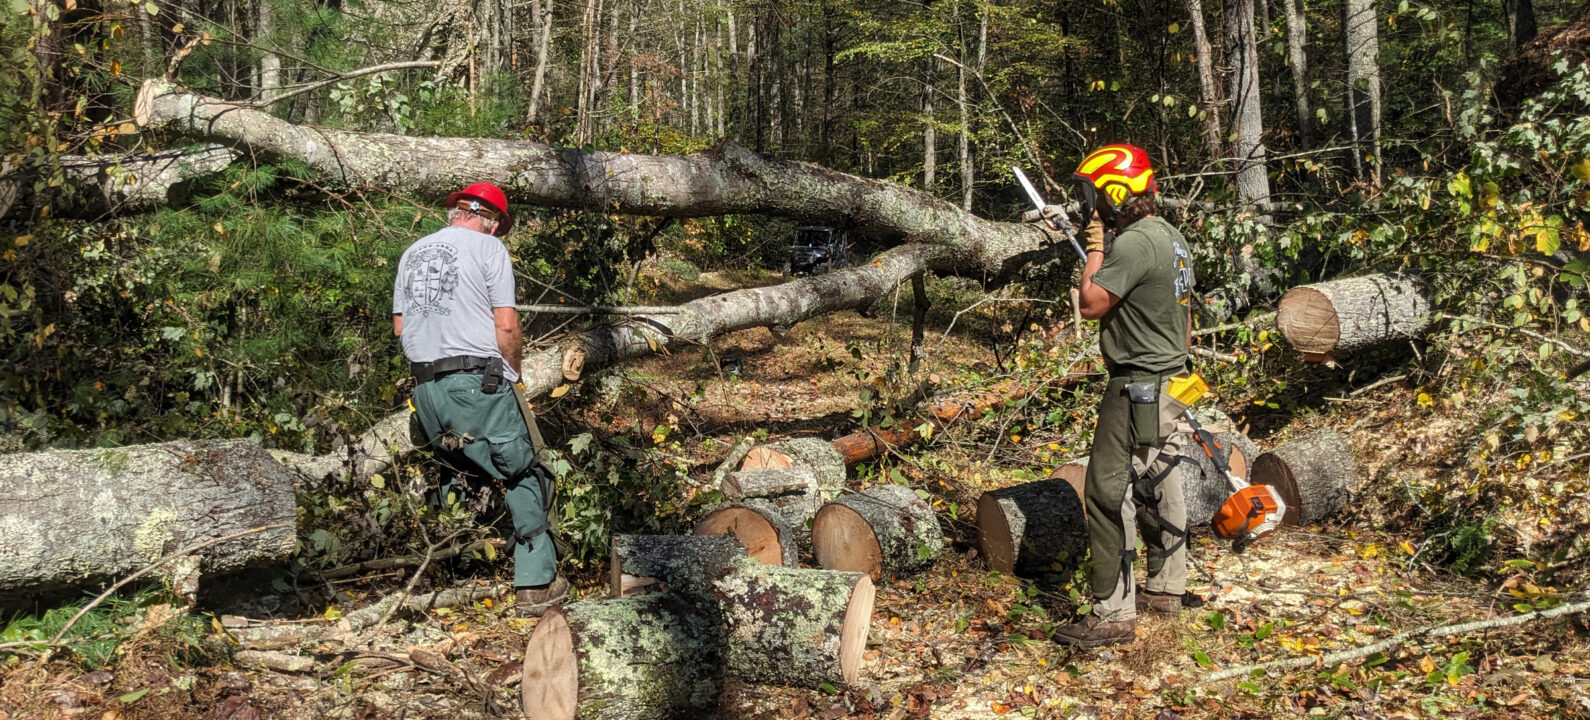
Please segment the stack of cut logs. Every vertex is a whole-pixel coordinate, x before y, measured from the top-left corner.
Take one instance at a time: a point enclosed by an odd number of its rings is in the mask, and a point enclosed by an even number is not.
[[[730,502],[703,517],[692,536],[617,536],[613,540],[610,583],[613,599],[580,602],[550,611],[535,628],[526,652],[522,693],[526,716],[539,719],[616,718],[628,720],[705,715],[715,708],[725,675],[744,681],[813,688],[856,682],[874,603],[874,582],[926,569],[942,550],[944,539],[934,512],[912,489],[885,484],[845,495],[846,458],[833,442],[801,437],[750,449],[738,470],[724,476],[720,487]],[[794,567],[808,551],[822,569]]]
[[[1079,565],[1087,550],[1084,484],[1088,466],[1085,460],[1061,466],[1048,479],[987,492],[979,499],[977,519],[981,552],[992,569],[1035,577],[1050,574],[1066,576]],[[1260,454],[1255,443],[1228,423],[1204,422],[1217,441],[1217,451],[1228,464],[1233,474],[1245,481],[1275,487],[1288,506],[1282,525],[1297,525],[1316,521],[1343,508],[1356,477],[1356,464],[1344,437],[1330,429],[1320,430]],[[1207,531],[1214,514],[1232,492],[1226,480],[1198,444],[1182,436],[1174,473],[1185,494],[1190,532]]]

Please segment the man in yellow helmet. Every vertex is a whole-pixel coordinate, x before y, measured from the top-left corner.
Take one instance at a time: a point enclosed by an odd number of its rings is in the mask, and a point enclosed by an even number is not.
[[[1079,287],[1081,316],[1101,320],[1100,346],[1110,377],[1100,404],[1085,488],[1091,558],[1090,577],[1094,601],[1091,615],[1054,632],[1057,643],[1095,647],[1133,641],[1138,611],[1172,614],[1180,611],[1186,576],[1186,508],[1181,485],[1171,474],[1177,448],[1165,447],[1184,407],[1164,391],[1169,379],[1186,371],[1190,338],[1189,302],[1194,280],[1186,241],[1171,224],[1157,216],[1156,183],[1146,152],[1132,145],[1108,145],[1086,156],[1076,173],[1083,196],[1087,253]],[[1141,527],[1146,548],[1148,577],[1144,592],[1136,592],[1132,574],[1137,530]],[[1106,254],[1105,232],[1115,232],[1115,240]]]

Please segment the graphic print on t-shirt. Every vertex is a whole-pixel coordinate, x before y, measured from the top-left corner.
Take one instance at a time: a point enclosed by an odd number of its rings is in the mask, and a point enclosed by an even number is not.
[[[456,248],[448,244],[437,244],[416,250],[409,260],[403,285],[409,314],[429,315],[433,313],[444,316],[452,315],[452,309],[441,303],[451,299],[459,283],[459,274]]]
[[[1173,238],[1171,242],[1176,272],[1173,282],[1175,295],[1179,304],[1187,305],[1190,299],[1193,282],[1193,275],[1190,262],[1190,255],[1179,240]]]

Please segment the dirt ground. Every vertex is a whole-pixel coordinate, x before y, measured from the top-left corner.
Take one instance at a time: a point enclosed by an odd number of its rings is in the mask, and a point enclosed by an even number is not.
[[[716,716],[728,718],[1277,718],[1307,716],[1354,718],[1513,718],[1590,717],[1590,649],[1584,626],[1565,620],[1409,642],[1342,667],[1310,665],[1211,682],[1210,673],[1255,663],[1322,656],[1421,628],[1508,615],[1518,587],[1491,588],[1421,562],[1416,543],[1370,513],[1353,508],[1323,525],[1285,529],[1240,556],[1205,534],[1191,541],[1190,589],[1208,603],[1173,618],[1144,618],[1132,643],[1102,651],[1070,651],[1047,640],[1050,629],[1074,616],[1079,597],[1067,584],[1045,586],[988,571],[978,557],[970,513],[980,492],[1023,481],[1087,451],[1084,429],[1090,421],[1083,399],[1050,407],[1049,423],[1035,422],[1031,411],[998,412],[891,462],[916,486],[934,493],[950,543],[933,569],[917,577],[881,584],[860,681],[851,687],[812,690],[728,684]],[[308,646],[316,661],[301,669],[264,669],[240,656],[218,664],[193,663],[192,650],[159,629],[169,620],[152,611],[144,619],[149,631],[122,645],[109,668],[89,673],[69,658],[10,657],[0,681],[0,720],[40,717],[341,718],[516,718],[522,652],[536,621],[511,618],[511,595],[394,621],[362,638],[358,651]],[[645,391],[599,395],[588,403],[588,422],[649,436],[660,422],[696,437],[722,439],[721,447],[750,432],[833,437],[857,428],[862,388],[897,393],[909,342],[909,313],[886,301],[868,317],[849,312],[806,323],[780,338],[764,328],[728,335],[713,346],[640,361],[623,371],[623,384]],[[951,388],[969,371],[986,379],[1019,375],[1034,356],[1081,363],[1087,345],[1058,319],[1003,310],[954,314],[971,303],[963,285],[938,288],[924,371]],[[1394,482],[1410,447],[1436,431],[1414,419],[1411,391],[1392,383],[1372,401],[1340,412],[1303,415],[1268,431],[1261,446],[1315,426],[1348,427],[1367,482]],[[1025,322],[1027,351],[996,358],[990,338],[1008,338]],[[583,574],[577,597],[603,597],[600,567]],[[350,607],[297,623],[325,626]],[[716,459],[706,450],[689,460],[709,472]],[[208,634],[225,643],[219,618]]]

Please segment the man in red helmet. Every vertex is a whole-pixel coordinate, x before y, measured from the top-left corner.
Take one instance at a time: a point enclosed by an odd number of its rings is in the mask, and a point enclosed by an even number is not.
[[[1171,378],[1186,371],[1190,338],[1191,259],[1183,235],[1157,214],[1155,175],[1144,150],[1130,145],[1108,145],[1087,155],[1076,172],[1083,197],[1087,254],[1079,288],[1081,316],[1100,320],[1100,346],[1110,377],[1101,401],[1085,486],[1094,611],[1083,620],[1056,630],[1056,642],[1095,647],[1133,641],[1138,611],[1169,614],[1180,612],[1186,577],[1186,509],[1181,484],[1171,473],[1178,449],[1166,446],[1184,407],[1164,390]],[[1141,528],[1147,553],[1147,589],[1135,593],[1132,570],[1137,529]],[[1115,240],[1106,253],[1105,233],[1115,232]]]
[[[440,496],[448,505],[463,495],[455,477],[472,466],[502,484],[515,533],[514,566],[517,608],[522,616],[538,616],[567,597],[569,584],[556,573],[556,553],[547,522],[552,478],[538,462],[527,419],[509,384],[518,381],[523,344],[515,300],[515,283],[508,251],[499,239],[513,227],[505,195],[493,184],[479,183],[449,195],[446,201],[448,226],[411,244],[398,265],[393,298],[393,322],[415,378],[412,425],[420,439],[434,449],[445,470]]]

